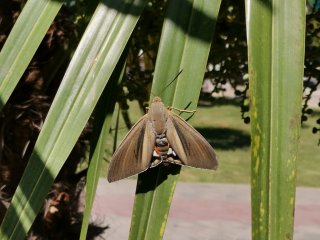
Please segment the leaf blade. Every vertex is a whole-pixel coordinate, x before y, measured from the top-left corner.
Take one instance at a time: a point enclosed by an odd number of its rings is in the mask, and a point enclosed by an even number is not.
[[[80,236],[80,239],[86,240],[89,223],[91,211],[100,175],[100,170],[101,164],[103,160],[105,149],[105,145],[109,132],[111,126],[113,113],[115,108],[117,87],[123,77],[125,62],[127,55],[125,51],[112,75],[110,80],[100,98],[96,108],[97,109],[94,124],[93,137],[90,145],[93,149],[91,152],[91,159],[89,164],[86,184],[85,201],[85,205],[83,213],[83,218]]]
[[[115,66],[118,61],[138,19],[139,15],[145,5],[145,1],[136,0],[115,3],[107,0],[99,4],[99,5],[76,51],[55,98],[28,164],[0,229],[0,239],[22,239],[30,227],[54,179],[57,175],[89,118]]]
[[[164,103],[171,106],[182,109],[188,106],[192,109],[196,108],[208,56],[212,37],[216,19],[221,1],[195,1],[171,1],[168,10],[162,33],[152,88],[152,93],[161,97]],[[164,232],[170,206],[180,170],[180,166],[174,165],[168,167],[161,166],[149,170],[139,175],[138,179],[134,207],[131,222],[131,226],[129,239],[162,239]],[[200,34],[194,32],[194,27],[204,18],[210,22],[200,27]],[[188,58],[194,53],[199,57],[199,61],[193,62]],[[192,86],[192,91],[185,91],[187,85]],[[182,73],[179,76],[179,72],[183,69]],[[186,118],[187,114],[182,116]],[[193,72],[195,68],[197,72]]]
[[[52,22],[62,5],[62,1],[34,0],[29,0],[26,4],[3,47],[0,54],[0,66],[1,64],[0,73],[0,110],[4,106],[31,60]]]
[[[296,162],[300,125],[300,111],[301,107],[304,49],[304,45],[297,46],[297,42],[304,43],[304,3],[300,1],[291,1],[289,10],[285,3],[280,1],[265,2],[249,1],[247,7],[249,60],[250,86],[250,91],[252,103],[251,115],[252,143],[252,225],[252,239],[293,239],[293,234],[295,183]]]

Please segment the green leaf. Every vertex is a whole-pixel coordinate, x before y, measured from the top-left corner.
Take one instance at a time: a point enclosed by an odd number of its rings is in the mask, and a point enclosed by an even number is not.
[[[247,2],[247,18],[249,57],[250,91],[251,98],[252,164],[252,238],[257,240],[276,239],[293,239],[293,230],[295,194],[296,163],[301,114],[302,85],[304,62],[305,3],[299,0],[286,1],[276,0],[271,1],[253,0]]]
[[[1,51],[0,56],[0,111],[6,103],[18,82],[30,62],[53,20],[62,5],[63,1],[35,0],[29,0],[24,7]]]
[[[181,109],[187,108],[191,110],[196,109],[210,48],[220,4],[220,0],[202,0],[186,1],[172,0],[169,3],[162,32],[153,85],[152,92],[155,96],[160,96],[165,104]],[[170,206],[180,170],[180,166],[174,165],[167,166],[162,166],[153,168],[139,175],[138,179],[129,239],[162,239],[164,232]],[[190,114],[183,113],[181,116],[186,119]]]
[[[100,98],[96,108],[96,113],[94,123],[93,135],[90,146],[91,150],[91,158],[88,170],[86,185],[85,200],[85,206],[83,214],[83,219],[81,231],[80,238],[81,239],[85,240],[87,233],[90,217],[90,215],[100,175],[101,165],[104,157],[106,142],[109,135],[109,131],[111,126],[113,113],[115,108],[117,88],[123,76],[127,51],[124,51],[121,58]]]
[[[142,0],[118,1],[107,0],[100,3],[76,51],[62,82],[54,100],[27,166],[0,229],[0,239],[7,239],[18,240],[24,238],[41,206],[45,197],[57,175],[72,149],[91,114],[118,61],[133,30],[146,2]]]

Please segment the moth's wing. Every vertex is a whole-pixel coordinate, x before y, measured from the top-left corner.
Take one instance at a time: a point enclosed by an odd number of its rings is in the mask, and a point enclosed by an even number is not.
[[[216,154],[214,150],[204,137],[190,125],[185,121],[181,118],[168,110],[167,130],[166,134],[169,144],[178,156],[179,160],[185,165],[198,168],[212,169],[216,169],[218,165]]]
[[[131,129],[118,147],[113,156],[109,165],[108,180],[110,182],[116,181],[139,173],[148,169],[150,165],[152,156],[154,150],[155,144],[155,134],[153,133],[151,124],[148,120],[148,116],[144,115]]]

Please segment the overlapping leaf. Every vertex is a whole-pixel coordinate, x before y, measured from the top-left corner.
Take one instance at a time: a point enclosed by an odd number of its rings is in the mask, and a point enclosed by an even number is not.
[[[23,239],[30,227],[52,183],[72,149],[91,114],[101,94],[121,55],[142,10],[146,2],[142,0],[120,1],[115,2],[107,0],[100,3],[75,53],[54,100],[25,171],[1,227],[0,239]]]

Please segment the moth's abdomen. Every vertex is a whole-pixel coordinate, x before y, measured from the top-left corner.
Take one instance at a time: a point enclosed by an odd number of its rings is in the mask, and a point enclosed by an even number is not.
[[[169,144],[167,139],[164,135],[164,137],[157,137],[156,139],[156,143],[155,150],[159,156],[160,156],[162,160],[165,160],[167,158],[167,154],[169,149]]]
[[[156,156],[151,163],[151,167],[155,167],[156,166],[162,162],[163,162],[167,167],[168,163],[172,163],[177,164],[184,165],[181,160],[177,159],[177,156],[173,149],[171,148],[167,139],[165,135],[164,134],[160,136],[158,136],[157,135],[156,140],[155,149],[154,150],[156,154],[154,155]]]

